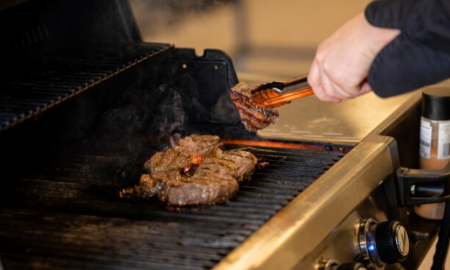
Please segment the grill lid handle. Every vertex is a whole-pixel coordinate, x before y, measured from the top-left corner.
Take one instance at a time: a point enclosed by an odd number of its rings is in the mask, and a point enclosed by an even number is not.
[[[400,204],[403,206],[410,206],[414,205],[436,203],[450,201],[450,162],[443,170],[424,170],[405,168],[401,167],[397,172],[397,177],[399,182]]]

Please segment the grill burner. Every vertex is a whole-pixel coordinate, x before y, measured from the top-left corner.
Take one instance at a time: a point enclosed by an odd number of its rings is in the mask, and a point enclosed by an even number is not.
[[[227,144],[226,149],[244,148],[257,156],[261,162],[269,162],[267,166],[257,167],[250,182],[242,183],[235,199],[222,205],[174,208],[165,206],[155,198],[145,202],[141,201],[118,199],[116,193],[126,184],[121,180],[126,172],[122,169],[126,162],[121,157],[103,152],[66,155],[62,158],[52,155],[27,168],[19,175],[11,173],[0,191],[0,256],[6,269],[13,268],[63,269],[76,268],[141,269],[210,269],[242,242],[343,156],[341,152],[237,145]],[[129,180],[137,182],[138,178]]]

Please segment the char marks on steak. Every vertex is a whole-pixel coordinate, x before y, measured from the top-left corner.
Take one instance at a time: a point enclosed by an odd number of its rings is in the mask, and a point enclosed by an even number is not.
[[[165,201],[170,205],[183,205],[214,204],[226,202],[235,195],[238,189],[238,181],[249,179],[257,163],[257,158],[250,152],[237,150],[223,151],[219,148],[219,136],[203,135],[192,135],[182,139],[170,149],[154,154],[143,166],[149,174],[142,175],[139,186],[134,187],[138,198],[148,198],[157,194],[160,200]]]
[[[238,181],[246,180],[249,179],[254,169],[257,162],[257,158],[251,153],[247,151],[228,151],[222,152],[219,148],[215,153],[215,154],[206,158],[201,165],[197,168],[196,174],[208,174],[212,172],[222,174],[230,175]]]
[[[232,197],[233,197],[238,189],[238,182],[231,176],[218,173],[211,173],[207,175],[195,175],[191,177],[182,176],[176,181],[171,181],[164,183],[152,178],[152,176],[148,174],[142,174],[140,181],[140,185],[135,187],[138,198],[148,198],[157,195],[159,199],[166,202],[170,205],[187,205],[210,204],[214,204],[226,202]]]
[[[208,156],[211,151],[218,146],[220,139],[218,136],[212,135],[198,135],[194,134],[180,139],[177,144],[173,146],[174,150],[180,151],[181,152],[186,153],[195,161],[195,157],[203,157]]]
[[[251,132],[255,132],[277,122],[279,118],[279,114],[277,110],[272,108],[263,108],[257,105],[252,101],[252,97],[251,90],[247,84],[242,82],[231,88],[231,98],[236,106],[239,112],[241,120],[247,131]]]
[[[192,162],[190,157],[187,153],[181,152],[173,149],[169,149],[163,152],[157,152],[144,164],[144,168],[151,174],[153,178],[159,181],[169,181],[173,179],[178,179],[180,176],[180,171],[186,168],[190,168]]]
[[[217,173],[210,173],[206,175],[195,175],[191,177],[183,177],[178,181],[172,181],[162,186],[162,188],[158,194],[159,200],[166,201],[170,205],[187,205],[210,204],[224,203],[234,196],[238,189],[238,183],[234,178],[228,175]]]
[[[151,174],[153,178],[159,181],[169,181],[181,178],[181,172],[190,170],[190,169],[193,164],[198,164],[216,148],[218,147],[220,138],[218,136],[210,135],[194,135],[196,134],[180,139],[177,144],[172,146],[172,148],[162,152],[158,152],[151,157],[144,165],[144,169]]]

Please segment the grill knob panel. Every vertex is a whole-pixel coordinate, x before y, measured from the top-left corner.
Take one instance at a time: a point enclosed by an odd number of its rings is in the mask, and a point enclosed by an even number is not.
[[[320,261],[318,267],[315,269],[322,270],[368,270],[368,268],[359,262],[348,263],[344,264],[340,264],[337,260],[332,259],[328,259],[326,260],[322,260]]]
[[[358,262],[354,263],[352,263],[340,265],[336,270],[367,270],[367,267],[366,267],[362,264]]]
[[[377,250],[379,254],[380,258],[383,262],[388,264],[393,263],[401,262],[405,260],[409,252],[409,239],[405,228],[397,221],[390,221],[386,222],[383,222],[377,225],[375,235]]]

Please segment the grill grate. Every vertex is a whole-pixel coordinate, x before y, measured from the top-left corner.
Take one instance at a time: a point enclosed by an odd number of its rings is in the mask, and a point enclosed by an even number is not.
[[[0,131],[31,117],[43,111],[84,91],[100,82],[105,80],[169,48],[169,45],[133,43],[124,45],[116,44],[96,45],[87,49],[80,48],[70,49],[34,56],[2,61],[0,65]]]
[[[343,156],[340,152],[226,145],[227,148],[243,147],[255,154],[261,162],[267,161],[269,165],[257,167],[250,182],[242,183],[235,199],[223,205],[173,208],[166,206],[155,198],[145,201],[138,201],[115,198],[119,188],[117,182],[118,167],[123,165],[120,157],[96,155],[73,156],[46,162],[5,181],[6,185],[0,189],[0,257],[6,269],[176,269],[210,269],[282,208]]]

